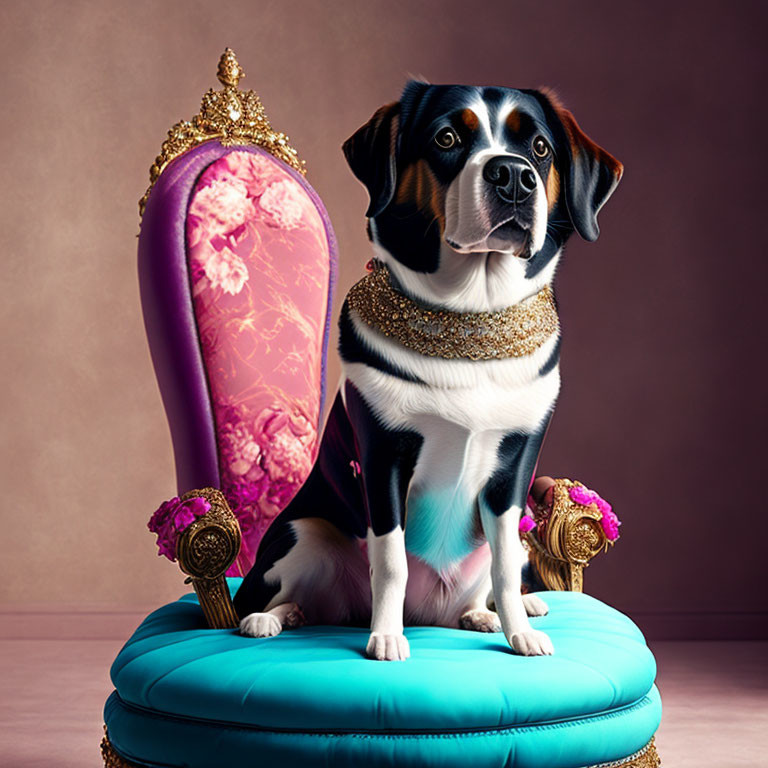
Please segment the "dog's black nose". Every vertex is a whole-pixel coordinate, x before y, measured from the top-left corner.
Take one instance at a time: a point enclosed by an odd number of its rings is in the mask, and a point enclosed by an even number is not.
[[[522,203],[529,197],[536,187],[536,175],[529,165],[520,159],[508,156],[496,156],[487,161],[483,169],[483,179],[494,186],[500,197],[506,201],[515,204]]]

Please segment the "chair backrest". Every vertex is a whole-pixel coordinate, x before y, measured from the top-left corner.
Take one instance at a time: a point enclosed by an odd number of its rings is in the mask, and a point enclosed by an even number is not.
[[[325,368],[337,253],[332,227],[320,199],[301,174],[259,146],[228,146],[210,139],[176,157],[159,174],[146,201],[139,240],[139,274],[143,311],[152,357],[172,435],[179,493],[207,486],[221,488],[238,519],[244,536],[241,552],[229,574],[244,574],[249,569],[264,530],[305,481],[316,456],[325,390]]]

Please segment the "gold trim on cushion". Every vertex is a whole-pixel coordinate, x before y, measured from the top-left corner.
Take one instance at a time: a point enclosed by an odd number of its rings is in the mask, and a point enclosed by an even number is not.
[[[573,501],[569,492],[572,487],[584,487],[580,482],[567,479],[556,479],[553,491],[553,500],[551,510],[545,505],[537,505],[533,510],[536,527],[524,534],[523,538],[529,549],[531,563],[547,589],[561,591],[583,591],[583,571],[593,557],[613,544],[606,536],[601,524],[602,514],[594,504],[583,505]]]
[[[661,764],[655,745],[655,740],[654,738],[642,749],[630,756],[621,760],[589,766],[584,768],[660,768]],[[138,768],[124,759],[114,750],[108,738],[106,725],[103,730],[105,734],[101,742],[101,750],[104,762],[104,768]]]
[[[207,141],[218,140],[224,145],[255,145],[263,148],[302,174],[306,173],[304,162],[299,159],[296,150],[290,146],[288,136],[273,130],[258,96],[253,90],[242,91],[237,88],[239,82],[245,75],[232,50],[227,47],[219,60],[217,76],[224,88],[219,91],[210,90],[203,96],[200,112],[189,121],[182,120],[171,128],[158,156],[150,169],[150,185],[138,204],[141,217],[153,186],[165,168],[172,160],[192,148]]]
[[[655,744],[655,737],[652,737],[649,743],[636,753],[620,760],[592,765],[584,768],[660,768],[661,762]]]
[[[356,283],[347,295],[348,306],[366,325],[419,354],[447,359],[493,360],[530,355],[559,331],[559,321],[552,294],[548,286],[521,302],[496,312],[458,312],[424,307],[392,286],[389,269],[382,262],[374,261],[373,271]]]
[[[214,488],[190,490],[181,497],[182,502],[194,497],[204,497],[212,507],[207,513],[188,526],[178,537],[176,553],[181,570],[189,575],[209,627],[213,629],[225,629],[237,627],[239,623],[224,575],[236,558],[241,545],[241,531],[237,520],[221,491]]]
[[[104,727],[104,735],[100,743],[100,747],[104,768],[138,768],[122,758],[114,749],[108,737],[106,724]]]

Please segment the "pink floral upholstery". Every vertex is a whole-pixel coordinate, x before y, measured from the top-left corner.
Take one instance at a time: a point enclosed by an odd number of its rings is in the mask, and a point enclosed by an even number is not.
[[[216,424],[221,488],[239,519],[243,535],[242,549],[230,575],[245,574],[253,562],[258,542],[272,519],[285,507],[310,472],[317,450],[324,335],[330,274],[329,242],[323,221],[307,191],[274,159],[265,153],[233,151],[211,164],[196,182],[186,221],[187,248],[195,312]]]

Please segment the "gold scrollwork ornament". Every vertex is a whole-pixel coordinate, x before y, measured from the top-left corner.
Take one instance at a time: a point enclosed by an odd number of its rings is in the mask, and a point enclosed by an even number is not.
[[[227,47],[219,60],[217,76],[224,89],[217,91],[211,89],[203,96],[200,112],[191,119],[178,122],[170,129],[158,155],[150,169],[150,185],[139,202],[139,213],[143,216],[147,200],[155,183],[170,162],[193,147],[208,141],[217,140],[226,146],[239,145],[255,145],[261,147],[300,173],[306,174],[305,165],[289,142],[288,135],[273,130],[259,97],[253,90],[243,91],[238,89],[238,83],[245,75],[232,50]]]
[[[237,556],[241,545],[241,531],[237,520],[221,491],[214,488],[190,490],[181,497],[182,502],[193,497],[204,497],[211,506],[209,511],[186,528],[177,540],[176,553],[180,569],[188,575],[197,595],[208,625],[215,629],[232,628],[238,626],[238,620],[226,582],[225,573]]]
[[[608,549],[614,543],[607,538],[601,524],[602,514],[594,504],[583,505],[571,500],[570,490],[575,487],[583,487],[582,483],[563,478],[555,481],[551,509],[540,505],[533,510],[537,526],[523,535],[530,552],[530,559],[536,571],[547,589],[578,591],[583,591],[583,571],[597,554]]]

